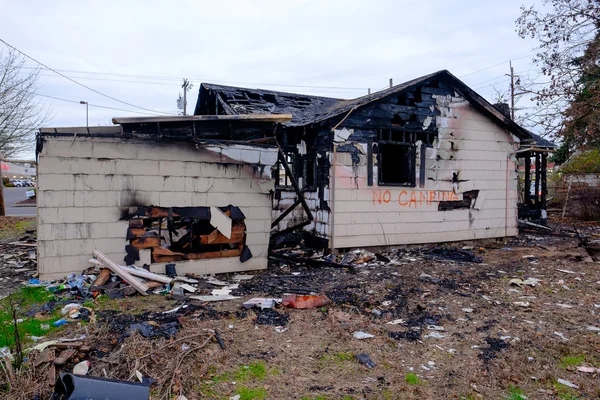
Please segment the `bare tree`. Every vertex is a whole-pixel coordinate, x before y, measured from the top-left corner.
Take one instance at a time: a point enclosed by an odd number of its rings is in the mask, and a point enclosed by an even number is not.
[[[520,91],[530,96],[535,105],[534,110],[526,113],[524,117],[528,122],[541,126],[547,135],[563,137],[571,135],[579,136],[578,141],[582,143],[589,142],[589,138],[595,136],[600,139],[600,132],[597,128],[574,131],[575,125],[581,125],[581,116],[587,117],[597,112],[600,105],[600,93],[597,82],[590,80],[590,74],[594,76],[598,71],[591,71],[600,65],[598,61],[598,36],[600,25],[600,0],[544,0],[545,11],[539,11],[534,8],[521,7],[521,15],[516,22],[518,34],[523,38],[530,37],[538,40],[539,44],[534,61],[539,68],[540,75],[527,79],[521,79],[519,87]]]
[[[34,133],[42,124],[48,120],[48,113],[37,100],[35,93],[39,70],[33,70],[26,73],[23,67],[25,60],[12,50],[0,51],[0,152],[7,157],[17,156],[32,148],[34,143]]]

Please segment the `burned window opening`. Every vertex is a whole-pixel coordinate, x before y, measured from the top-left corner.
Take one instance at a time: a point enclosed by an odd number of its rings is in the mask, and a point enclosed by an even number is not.
[[[284,151],[286,161],[290,167],[294,178],[300,187],[304,190],[315,190],[317,185],[317,159],[316,154],[306,154],[302,155],[298,154],[294,151]],[[294,190],[290,177],[279,159],[275,166],[274,171],[276,182],[277,189]]]
[[[478,196],[480,190],[474,190],[470,191],[463,192],[463,200],[447,201],[440,201],[438,205],[438,211],[444,211],[460,209],[469,209],[473,207]]]
[[[286,170],[283,166],[280,160],[278,160],[275,166],[274,170],[276,182],[276,186],[279,188],[285,188],[292,189],[292,181]],[[284,151],[285,159],[291,170],[292,174],[294,174],[294,178],[297,178],[297,169],[296,165],[297,155],[295,152],[289,151]]]
[[[147,249],[151,251],[151,263],[158,263],[229,257],[240,257],[247,261],[249,252],[245,250],[246,234],[245,217],[239,208],[232,206],[225,207],[175,207],[171,208],[151,207],[138,207],[135,212],[129,214],[129,225],[127,236],[131,246],[138,250]]]
[[[416,167],[416,143],[422,135],[412,132],[408,132],[404,130],[385,129],[381,129],[377,131],[378,177],[378,184],[383,186],[387,185],[392,186],[415,186],[416,176],[415,165]]]

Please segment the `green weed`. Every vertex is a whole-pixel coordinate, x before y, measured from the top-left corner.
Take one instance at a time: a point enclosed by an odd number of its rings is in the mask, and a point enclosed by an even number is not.
[[[252,379],[260,380],[264,380],[267,374],[267,372],[265,364],[261,362],[257,362],[251,364],[247,366],[243,366],[239,368],[235,376],[237,381],[241,382],[245,382]]]
[[[585,355],[581,354],[579,355],[562,357],[559,364],[561,368],[565,369],[570,366],[577,366],[584,362],[585,360]]]
[[[410,385],[418,385],[421,383],[421,379],[415,374],[413,373],[409,373],[405,375],[405,382],[409,384]]]
[[[266,398],[267,394],[266,390],[263,388],[256,388],[240,387],[236,392],[236,394],[240,395],[240,400],[262,400]]]
[[[508,400],[524,400],[527,398],[524,391],[516,386],[510,385],[508,389],[508,392],[506,397],[504,397]]]

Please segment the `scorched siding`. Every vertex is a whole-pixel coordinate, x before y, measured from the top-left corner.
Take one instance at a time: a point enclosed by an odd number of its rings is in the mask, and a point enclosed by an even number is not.
[[[271,191],[273,187],[269,165],[260,165],[274,160],[272,150],[260,150],[239,146],[233,151],[225,146],[213,146],[197,149],[188,144],[167,144],[143,141],[88,137],[77,137],[73,143],[71,137],[46,137],[39,157],[38,198],[38,249],[39,271],[41,279],[59,278],[71,273],[81,273],[95,249],[102,251],[119,263],[123,263],[128,222],[123,220],[131,207],[146,206],[169,207],[204,206],[224,207],[230,204],[238,206],[245,216],[247,243],[254,257],[242,264],[237,257],[176,262],[178,272],[211,273],[249,270],[266,268],[271,215]],[[164,264],[152,264],[150,269],[164,273]],[[244,163],[251,161],[260,163],[251,165]]]
[[[518,144],[511,134],[472,107],[467,101],[457,96],[447,96],[435,95],[436,106],[440,113],[435,119],[437,130],[437,139],[431,148],[426,149],[425,177],[423,188],[419,184],[419,169],[420,149],[417,145],[417,178],[415,187],[389,186],[379,186],[377,182],[378,171],[376,152],[373,156],[373,186],[367,186],[367,143],[354,143],[361,153],[356,164],[348,152],[332,154],[335,167],[333,205],[332,248],[341,248],[452,241],[516,235],[517,189],[516,161],[513,154]],[[450,201],[462,200],[462,193],[474,190],[480,190],[473,208],[438,211],[439,200]]]

